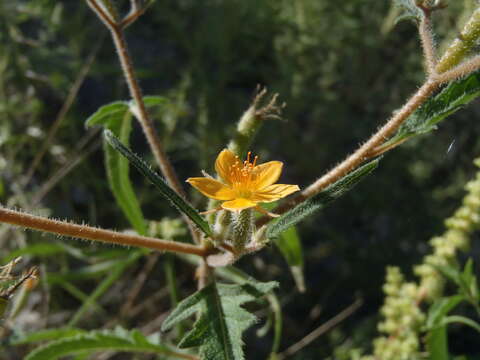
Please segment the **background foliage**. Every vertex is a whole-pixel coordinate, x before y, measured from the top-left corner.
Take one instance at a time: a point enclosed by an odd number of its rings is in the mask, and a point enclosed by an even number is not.
[[[265,85],[287,103],[283,120],[270,120],[259,134],[252,150],[265,159],[278,159],[286,162],[283,182],[306,185],[356,147],[401,104],[424,78],[416,28],[406,21],[394,26],[389,2],[370,0],[329,1],[325,0],[204,0],[157,0],[141,20],[126,31],[145,94],[167,97],[170,103],[154,113],[155,121],[181,179],[199,175],[201,168],[211,172],[214,156],[225,146],[238,118],[250,103],[257,84]],[[7,205],[115,229],[129,228],[128,222],[113,200],[105,173],[99,135],[85,128],[85,120],[103,104],[129,98],[113,49],[100,23],[82,1],[21,0],[0,3],[0,202]],[[306,293],[291,290],[295,283],[277,249],[269,248],[238,264],[259,281],[277,280],[280,284],[278,292],[284,310],[284,334],[281,348],[287,347],[361,296],[365,305],[353,317],[297,354],[297,359],[340,357],[343,347],[369,346],[382,297],[381,289],[386,265],[398,265],[405,269],[419,261],[427,250],[426,240],[442,230],[442,223],[463,196],[462,187],[475,171],[470,161],[480,153],[480,128],[475,119],[480,109],[474,104],[443,123],[437,132],[416,139],[388,154],[375,173],[351,192],[298,230],[305,252]],[[128,328],[138,327],[146,334],[157,332],[171,305],[190,294],[195,287],[191,266],[163,255],[154,263],[138,300],[126,308],[135,280],[152,258],[143,252],[71,241],[0,226],[1,263],[21,254],[30,262],[40,266],[42,282],[16,323],[19,331],[48,328],[67,324],[88,329],[111,328],[118,323]],[[176,215],[137,172],[131,174],[146,218],[162,222],[152,225],[163,237],[183,239],[187,233],[174,222],[164,218]],[[435,18],[439,44],[454,37],[461,26],[462,14],[471,12],[474,0],[450,1],[448,9]],[[91,54],[96,56],[48,151],[34,171],[30,170],[34,159]],[[475,332],[463,328],[452,331],[452,352],[475,354]],[[255,328],[247,332],[247,358],[263,358],[269,353],[269,339],[256,337]],[[130,146],[151,159],[139,127],[134,123]],[[166,295],[169,272],[175,271],[179,286],[170,297]],[[6,347],[6,358],[21,358],[28,347]],[[58,175],[59,180],[49,193],[44,188]],[[204,199],[192,192],[197,206],[205,207]],[[68,176],[63,176],[61,170],[77,161]],[[478,254],[478,246],[473,245],[473,255]],[[177,326],[178,335],[186,330]]]

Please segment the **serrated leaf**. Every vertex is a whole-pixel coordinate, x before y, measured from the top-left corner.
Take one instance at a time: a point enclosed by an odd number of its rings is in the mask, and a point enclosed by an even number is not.
[[[195,209],[173,190],[169,186],[162,177],[152,170],[140,157],[135,154],[128,148],[119,141],[111,131],[105,130],[104,134],[106,139],[111,146],[131,162],[137,169],[141,173],[149,180],[172,205],[191,219],[207,236],[211,236],[212,233],[209,225],[200,215],[196,209]]]
[[[466,299],[461,295],[456,295],[454,296],[442,298],[438,300],[431,306],[429,310],[426,324],[427,328],[431,329],[439,325],[442,321],[445,316],[458,305],[462,301]]]
[[[436,95],[427,100],[427,102],[411,115],[394,136],[381,147],[384,148],[407,139],[427,133],[436,129],[438,124],[446,118],[456,112],[475,99],[480,95],[480,72],[475,72],[467,77],[456,81],[452,82]]]
[[[129,175],[129,161],[122,156],[104,142],[104,148],[107,177],[110,187],[118,204],[131,224],[139,234],[146,235],[147,228],[141,208],[132,186]],[[129,103],[123,102],[116,102],[102,107],[85,121],[87,126],[100,125],[114,133],[124,145],[128,146],[131,129],[131,123],[132,117],[130,111]]]
[[[372,161],[362,166],[348,174],[322,191],[314,197],[298,205],[278,218],[274,220],[268,225],[266,233],[267,238],[271,239],[275,239],[282,233],[291,227],[302,221],[309,216],[322,209],[349,191],[365,177],[377,168],[380,158]]]
[[[201,314],[191,329],[180,342],[179,347],[183,348],[198,346],[201,358],[205,360],[239,360],[244,359],[242,344],[242,333],[249,327],[255,323],[256,317],[240,307],[245,303],[255,300],[265,295],[279,285],[275,282],[261,283],[255,282],[236,285],[217,284],[214,282],[182,301],[165,320],[161,327],[163,331],[170,329],[176,324],[196,313]]]
[[[70,355],[86,351],[118,351],[167,354],[172,354],[172,350],[166,346],[152,342],[142,334],[135,330],[131,332],[121,329],[117,329],[113,331],[93,331],[71,337],[58,340],[38,348],[25,357],[25,360],[54,360],[66,355]]]
[[[304,263],[302,245],[300,238],[297,231],[295,227],[291,227],[285,231],[276,239],[274,243],[279,249],[286,261],[289,266],[294,279],[295,283],[297,287],[300,292],[305,292],[305,284],[303,272],[303,267]]]

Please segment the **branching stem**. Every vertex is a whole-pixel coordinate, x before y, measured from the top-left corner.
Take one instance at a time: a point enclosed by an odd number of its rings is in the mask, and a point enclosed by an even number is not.
[[[0,222],[23,227],[40,231],[78,238],[128,246],[133,246],[146,248],[155,250],[197,255],[202,257],[208,255],[207,249],[199,246],[189,244],[158,239],[154,238],[116,232],[114,231],[102,229],[55,220],[37,216],[5,208],[0,208]]]
[[[135,73],[132,59],[129,53],[128,46],[124,34],[124,28],[134,22],[144,11],[136,6],[136,3],[132,2],[134,5],[131,12],[124,20],[120,21],[112,20],[112,16],[106,13],[96,0],[87,0],[87,3],[108,28],[111,34],[120,62],[131,96],[135,102],[136,108],[135,115],[141,126],[156,160],[162,173],[170,186],[182,197],[186,197],[185,191],[179,181],[175,171],[164,150],[161,142],[154,125],[148,113],[144,102],[140,85]],[[188,225],[192,237],[195,243],[200,243],[200,236],[191,222],[185,217],[183,217]]]

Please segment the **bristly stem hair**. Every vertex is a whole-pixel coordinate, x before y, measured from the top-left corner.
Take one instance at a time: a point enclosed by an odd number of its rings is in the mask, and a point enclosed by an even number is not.
[[[203,257],[208,255],[208,250],[200,246],[185,243],[163,240],[155,238],[123,233],[77,224],[41,217],[18,211],[0,207],[0,222],[45,232],[77,238],[127,246],[133,246],[146,248],[155,250],[197,255]]]

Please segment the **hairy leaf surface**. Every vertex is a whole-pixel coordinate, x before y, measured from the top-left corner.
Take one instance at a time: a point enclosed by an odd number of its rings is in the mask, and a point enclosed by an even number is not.
[[[328,187],[312,198],[298,205],[275,220],[268,225],[266,236],[270,239],[275,239],[282,233],[291,227],[302,221],[309,216],[320,210],[349,191],[365,177],[371,173],[378,165],[380,159],[376,159],[355,170]]]
[[[111,146],[135,166],[160,192],[168,200],[181,212],[188,216],[207,236],[211,236],[211,230],[209,225],[200,215],[196,209],[195,209],[173,190],[170,187],[163,178],[151,169],[147,163],[125,146],[120,141],[110,130],[104,130],[105,138]]]
[[[275,282],[262,283],[254,282],[235,285],[218,284],[214,282],[182,301],[165,320],[162,326],[162,330],[168,330],[179,322],[188,318],[194,314],[201,313],[198,319],[193,326],[193,329],[186,334],[180,342],[179,347],[184,348],[199,346],[201,358],[205,360],[244,360],[242,336],[243,332],[256,322],[256,317],[241,307],[245,303],[253,301],[265,295],[279,285]]]

